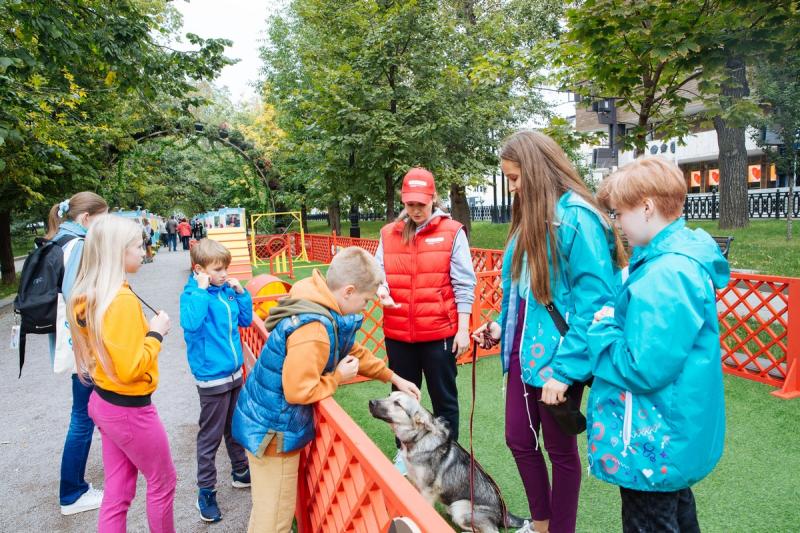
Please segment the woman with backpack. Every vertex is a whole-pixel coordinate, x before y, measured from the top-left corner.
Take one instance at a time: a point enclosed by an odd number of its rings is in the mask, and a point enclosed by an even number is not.
[[[506,141],[500,152],[501,166],[514,196],[512,218],[502,265],[502,301],[500,323],[492,322],[477,329],[472,336],[485,347],[502,342],[501,359],[504,373],[508,373],[506,400],[506,441],[515,459],[526,493],[533,522],[519,531],[545,533],[571,533],[575,531],[581,475],[581,465],[575,432],[562,429],[557,418],[544,405],[565,402],[568,386],[586,381],[591,376],[586,335],[596,311],[614,299],[616,265],[611,250],[622,250],[609,216],[598,204],[559,146],[545,134],[520,130]],[[552,488],[537,434],[540,428],[552,467]],[[579,406],[583,387],[575,386],[569,390],[570,404]]]
[[[90,382],[81,380],[75,370],[75,364],[69,337],[69,330],[60,327],[62,320],[55,334],[50,335],[51,360],[56,371],[72,371],[72,407],[69,426],[62,455],[59,499],[62,515],[69,515],[99,508],[104,491],[95,488],[84,480],[87,461],[95,425],[88,414],[88,401],[94,385]],[[45,238],[62,243],[64,254],[64,271],[59,305],[64,308],[62,316],[66,316],[64,304],[69,297],[78,272],[87,231],[98,217],[108,212],[108,206],[103,198],[93,192],[83,191],[51,207],[48,223],[49,231]]]

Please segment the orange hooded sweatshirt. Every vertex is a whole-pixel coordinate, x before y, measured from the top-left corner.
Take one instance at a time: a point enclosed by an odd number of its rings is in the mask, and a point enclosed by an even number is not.
[[[96,387],[124,396],[147,396],[154,392],[158,384],[158,357],[161,347],[161,338],[156,332],[149,333],[149,326],[138,300],[125,281],[103,316],[102,335],[103,342],[117,379],[109,377],[98,360],[91,376]],[[85,322],[85,301],[76,302],[75,313],[79,323]],[[81,328],[84,334],[88,334],[85,328]]]
[[[297,329],[288,337],[286,347],[287,353],[283,369],[282,384],[287,402],[298,404],[310,404],[331,396],[335,391],[342,380],[340,373],[336,371],[323,375],[330,353],[330,343],[326,327],[321,322],[311,322]],[[340,314],[340,309],[322,274],[316,268],[311,277],[299,281],[290,289],[290,298],[308,300],[324,306]],[[355,342],[349,354],[359,359],[359,375],[387,382],[392,378],[393,372],[369,350],[360,344]]]

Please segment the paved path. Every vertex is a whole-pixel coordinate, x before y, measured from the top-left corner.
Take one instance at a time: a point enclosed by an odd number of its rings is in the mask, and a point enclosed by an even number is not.
[[[8,338],[13,319],[10,307],[0,311],[0,370],[4,379],[0,380],[0,394],[3,416],[0,432],[0,502],[4,503],[0,517],[0,532],[87,532],[96,530],[97,511],[91,511],[68,517],[61,516],[58,501],[60,459],[71,406],[71,388],[69,376],[53,374],[49,361],[46,336],[28,336],[27,360],[21,379],[17,379],[18,355],[9,348]],[[175,500],[175,523],[178,532],[245,532],[250,506],[249,489],[233,489],[230,485],[230,466],[223,444],[218,454],[218,498],[224,517],[220,523],[209,525],[202,523],[195,508],[195,442],[199,404],[192,377],[187,364],[182,330],[179,325],[179,295],[189,271],[189,253],[161,251],[154,263],[145,265],[130,281],[133,288],[152,306],[165,309],[172,319],[172,330],[165,340],[160,357],[160,385],[153,397],[167,431],[178,476],[178,483]],[[146,532],[145,483],[140,476],[136,497],[128,515],[128,532]],[[100,437],[96,430],[87,468],[87,480],[98,486],[103,484]]]

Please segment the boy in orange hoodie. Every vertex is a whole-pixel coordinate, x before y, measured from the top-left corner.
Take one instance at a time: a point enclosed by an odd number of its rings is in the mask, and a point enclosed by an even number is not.
[[[248,532],[290,532],[295,508],[299,451],[314,438],[313,404],[332,395],[339,385],[358,374],[394,384],[397,388],[419,399],[419,390],[414,384],[396,375],[370,351],[354,340],[364,318],[361,314],[383,280],[383,275],[374,257],[361,248],[351,247],[338,252],[332,261],[326,278],[316,269],[310,278],[297,282],[292,288],[289,296],[272,309],[266,325],[270,335],[239,396],[232,423],[232,435],[246,448],[251,472],[251,495],[253,504]]]

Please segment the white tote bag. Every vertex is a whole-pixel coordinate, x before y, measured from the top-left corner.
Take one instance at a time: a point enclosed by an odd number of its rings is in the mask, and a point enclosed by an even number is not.
[[[74,354],[72,344],[72,338],[67,317],[66,308],[66,301],[60,292],[58,295],[56,325],[56,338],[53,365],[53,369],[55,373],[76,373],[76,368]],[[71,239],[64,247],[63,252],[64,257],[63,264],[67,265],[76,244],[80,239]]]

